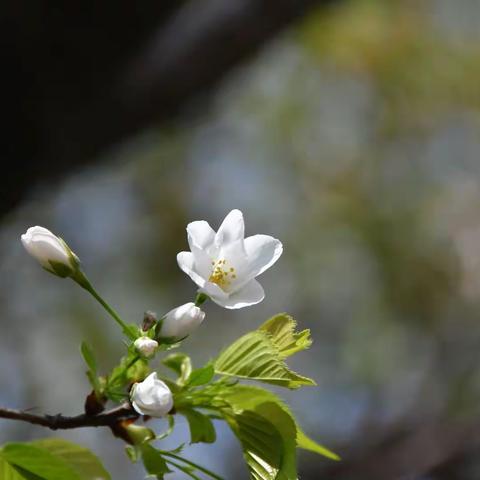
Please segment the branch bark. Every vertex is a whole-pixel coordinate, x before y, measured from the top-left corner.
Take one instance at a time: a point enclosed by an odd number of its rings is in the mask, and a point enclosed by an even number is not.
[[[60,414],[54,415],[39,415],[20,410],[4,408],[0,408],[0,418],[21,421],[49,428],[53,430],[82,428],[87,427],[107,427],[114,428],[120,421],[137,419],[140,416],[133,410],[129,404],[125,404],[105,412],[96,415],[86,414],[82,414],[74,416],[65,416]]]

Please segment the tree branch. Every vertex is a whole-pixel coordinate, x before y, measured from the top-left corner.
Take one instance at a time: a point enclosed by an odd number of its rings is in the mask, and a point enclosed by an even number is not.
[[[107,427],[114,428],[121,420],[137,419],[139,415],[133,410],[129,404],[125,404],[110,410],[96,415],[88,414],[82,414],[74,416],[54,415],[37,415],[25,411],[5,408],[0,408],[0,418],[8,419],[26,422],[36,425],[44,426],[53,430],[64,429],[71,429],[87,427]]]

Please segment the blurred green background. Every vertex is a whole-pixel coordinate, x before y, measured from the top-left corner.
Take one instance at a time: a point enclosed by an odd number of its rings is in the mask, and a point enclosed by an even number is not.
[[[209,105],[169,127],[151,128],[111,149],[93,164],[52,185],[47,182],[30,192],[29,198],[2,222],[0,233],[0,291],[2,335],[0,341],[0,405],[69,414],[79,413],[88,387],[77,345],[85,338],[95,347],[105,372],[123,351],[120,333],[97,305],[72,283],[45,274],[23,250],[18,238],[29,225],[44,225],[63,237],[79,256],[96,288],[130,321],[139,321],[147,308],[161,314],[195,296],[194,284],[176,267],[176,253],[186,248],[185,226],[190,220],[205,219],[216,229],[228,210],[239,207],[245,214],[247,234],[264,233],[282,239],[285,251],[277,265],[260,277],[267,298],[257,306],[230,312],[209,303],[203,327],[181,345],[198,366],[218,353],[224,346],[277,312],[290,312],[302,328],[311,328],[315,345],[293,361],[292,368],[316,379],[319,387],[279,393],[288,400],[307,433],[345,458],[340,465],[308,453],[299,454],[300,478],[443,480],[480,478],[480,294],[480,3],[476,0],[439,0],[411,1],[349,0],[312,12],[225,79]],[[188,446],[185,454],[232,480],[247,478],[238,444],[225,426],[218,424],[219,444]],[[142,479],[142,470],[128,463],[120,440],[112,440],[109,431],[89,429],[59,433],[94,449],[117,480]],[[0,442],[44,437],[50,432],[21,423],[1,421]],[[183,420],[167,445],[175,446],[189,437]]]

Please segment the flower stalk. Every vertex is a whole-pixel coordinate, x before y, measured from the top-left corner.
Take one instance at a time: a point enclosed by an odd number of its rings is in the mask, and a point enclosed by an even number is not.
[[[123,333],[132,340],[136,340],[137,336],[131,327],[124,322],[119,315],[101,296],[95,289],[86,276],[83,271],[79,269],[71,278],[84,289],[92,295],[122,329]]]

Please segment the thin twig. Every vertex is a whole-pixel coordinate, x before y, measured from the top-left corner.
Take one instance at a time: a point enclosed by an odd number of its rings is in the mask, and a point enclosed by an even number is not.
[[[123,405],[97,415],[87,414],[82,414],[74,416],[65,416],[61,414],[53,415],[38,415],[19,410],[4,408],[0,408],[0,418],[8,419],[27,422],[36,425],[44,426],[53,430],[62,429],[71,429],[87,427],[112,427],[121,420],[134,419],[138,418],[138,414],[133,410],[129,404],[123,404]]]

